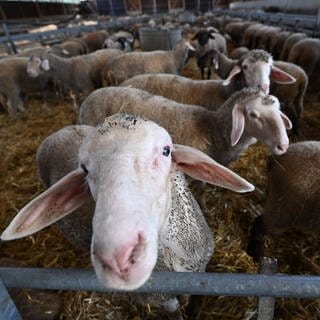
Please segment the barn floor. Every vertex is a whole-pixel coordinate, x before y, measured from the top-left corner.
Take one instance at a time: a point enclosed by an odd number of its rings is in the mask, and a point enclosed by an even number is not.
[[[44,104],[42,99],[34,97],[28,101],[26,113],[16,120],[10,120],[4,111],[0,111],[0,156],[2,160],[0,164],[1,187],[0,196],[0,223],[2,231],[19,210],[29,201],[43,190],[38,178],[35,165],[35,154],[38,146],[45,137],[64,126],[70,124],[75,124],[77,116],[71,107],[71,101],[67,99],[60,101],[52,96]],[[245,252],[248,234],[252,221],[262,210],[265,198],[266,179],[265,170],[267,151],[265,147],[258,144],[249,149],[232,167],[238,173],[254,184],[257,188],[254,192],[242,195],[214,187],[207,187],[209,213],[206,216],[215,236],[216,251],[208,267],[208,272],[256,273],[258,267]],[[0,257],[10,258],[29,267],[90,268],[90,262],[88,253],[75,250],[59,233],[54,225],[34,235],[23,239],[10,242],[0,242]],[[88,319],[136,320],[142,319],[139,315],[140,307],[120,297],[87,292],[59,292],[63,305],[58,319]],[[278,272],[289,274],[320,274],[320,239],[291,232],[277,240],[277,245],[273,252],[278,259]],[[197,320],[217,319],[221,320],[256,319],[257,299],[252,297],[203,297],[201,310],[198,311]],[[277,299],[274,320],[303,320],[320,319],[320,300],[294,299]],[[292,137],[291,141],[311,139],[320,140],[320,102],[314,94],[307,94],[305,101],[305,109],[301,122],[302,137]],[[184,74],[198,79],[198,73],[193,61],[191,61],[184,71]],[[154,309],[145,308],[144,313],[148,319],[162,319]],[[24,294],[29,297],[29,290],[23,290]]]

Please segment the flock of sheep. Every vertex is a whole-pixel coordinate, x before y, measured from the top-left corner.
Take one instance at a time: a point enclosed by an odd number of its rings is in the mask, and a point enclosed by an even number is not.
[[[287,129],[299,136],[299,120],[304,109],[304,97],[307,90],[313,90],[320,65],[320,40],[249,21],[224,21],[217,19],[213,27],[195,25],[188,30],[190,37],[184,36],[171,51],[144,52],[135,50],[136,32],[120,31],[110,34],[102,30],[47,48],[38,48],[0,59],[0,103],[13,120],[25,111],[24,98],[30,94],[42,92],[72,97],[74,111],[78,114],[78,123],[61,129],[46,138],[39,147],[36,157],[40,177],[47,190],[34,199],[23,208],[1,235],[1,240],[13,240],[32,234],[57,221],[62,232],[75,246],[90,248],[92,263],[99,280],[107,286],[117,289],[131,290],[140,287],[150,276],[152,271],[204,271],[214,251],[213,236],[205,217],[207,206],[204,190],[204,182],[239,192],[253,191],[254,186],[226,167],[235,162],[252,145],[259,142],[267,146],[272,154],[268,162],[268,187],[265,210],[253,223],[247,251],[256,260],[265,254],[266,239],[293,227],[309,232],[318,232],[320,145],[319,141],[303,141],[290,144]],[[145,303],[161,305],[171,318],[184,319],[177,297],[165,295],[150,295],[141,299]],[[193,80],[180,74],[191,58],[196,58],[202,80]],[[198,195],[193,195],[183,173],[202,183],[196,185]],[[79,216],[87,224],[83,227],[78,220]],[[217,79],[209,79],[213,73]]]

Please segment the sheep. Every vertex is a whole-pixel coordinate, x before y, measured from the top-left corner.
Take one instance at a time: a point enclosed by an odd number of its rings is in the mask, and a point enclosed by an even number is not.
[[[243,34],[242,41],[241,39],[240,45],[243,46],[247,47],[251,49],[254,49],[255,41],[255,35],[258,30],[265,27],[263,24],[259,23],[253,23],[246,28]]]
[[[187,40],[181,39],[177,44],[173,50],[169,51],[159,50],[148,52],[129,52],[113,59],[105,66],[102,72],[103,86],[117,85],[134,75],[146,73],[168,73],[179,74],[186,63],[188,59],[189,51],[194,49]]]
[[[103,44],[103,48],[118,48],[123,50],[126,52],[130,52],[134,50],[134,45],[135,39],[136,37],[134,33],[121,30],[117,32],[106,38]]]
[[[307,75],[309,79],[310,89],[317,92],[319,91],[319,84],[320,78],[319,74],[320,70],[320,40],[315,38],[304,38],[293,45],[289,53],[288,61],[298,65],[303,68]]]
[[[107,116],[121,111],[143,115],[165,127],[172,136],[175,142],[189,145],[198,148],[222,164],[227,165],[238,158],[243,151],[258,140],[267,145],[272,153],[279,154],[285,152],[288,146],[288,140],[286,129],[291,129],[291,122],[279,109],[279,102],[277,98],[265,94],[257,89],[247,88],[235,93],[216,111],[210,111],[200,106],[182,104],[159,96],[153,95],[143,90],[127,87],[107,87],[96,90],[89,95],[81,105],[78,122],[82,124],[97,125]]]
[[[213,59],[216,54],[217,53],[213,50],[210,50],[201,56],[197,57],[196,61],[197,63],[198,68],[200,69],[201,75],[201,79],[210,79],[211,77],[211,68],[213,63]],[[205,71],[207,68],[207,77],[205,77]]]
[[[88,52],[86,53],[91,53],[95,51],[99,50],[103,48],[103,44],[105,40],[109,35],[109,33],[105,30],[98,30],[89,33],[85,35],[80,38],[83,43],[85,43],[88,49]]]
[[[280,57],[282,49],[286,40],[292,33],[291,31],[283,31],[273,34],[272,36],[269,43],[269,47],[267,49],[268,52],[270,52],[275,60],[280,60]]]
[[[101,49],[87,55],[80,56],[69,58],[62,58],[50,53],[47,53],[39,57],[31,57],[28,68],[29,75],[35,78],[44,73],[49,74],[65,88],[70,90],[70,93],[73,100],[75,110],[77,110],[77,98],[79,98],[80,93],[88,94],[96,88],[102,87],[101,70],[105,64],[112,60],[114,57],[122,55],[124,51],[117,49]]]
[[[320,179],[320,141],[301,141],[303,142],[292,143],[285,154],[278,156],[269,157],[267,168],[268,181],[266,201],[262,214],[255,219],[251,229],[248,245],[248,252],[257,262],[260,256],[270,255],[266,252],[265,243],[268,238],[269,242],[273,236],[279,235],[291,229],[296,229],[308,233],[319,234],[320,224],[319,216],[320,204],[320,191],[319,187]]]
[[[304,33],[293,33],[286,39],[283,45],[280,55],[280,60],[285,61],[287,61],[289,54],[293,45],[299,41],[307,37],[308,36]]]
[[[216,68],[216,73],[223,78],[227,78],[224,83],[228,84],[234,77],[236,82],[245,83],[250,87],[256,87],[264,88],[266,92],[270,92],[278,98],[282,104],[282,108],[289,117],[292,122],[293,128],[292,132],[299,135],[299,130],[298,121],[303,110],[303,103],[304,97],[308,84],[308,79],[306,74],[302,68],[294,64],[282,61],[274,61],[269,53],[263,50],[252,50],[237,61],[231,60],[217,52],[217,61],[213,61]],[[268,75],[270,73],[271,83]]]
[[[251,21],[232,21],[225,25],[224,31],[231,36],[231,38],[233,42],[236,47],[240,46],[240,43],[243,35],[247,27],[248,28],[253,22]]]
[[[42,92],[48,88],[51,79],[50,75],[44,74],[35,79],[29,76],[27,70],[28,58],[24,57],[13,57],[9,59],[0,60],[0,81],[1,85],[0,89],[1,103],[3,107],[7,110],[11,119],[15,119],[18,115],[18,112],[25,112],[24,103],[24,95],[30,95],[30,94]]]
[[[240,59],[243,55],[247,54],[250,50],[246,47],[240,46],[242,47],[238,47],[231,51],[229,55],[228,56],[229,58],[233,60]]]
[[[108,118],[100,125],[96,127],[81,125],[68,126],[52,134],[43,141],[37,152],[37,162],[40,176],[45,185],[49,188],[26,205],[17,215],[1,235],[1,240],[11,240],[24,237],[38,231],[77,210],[86,202],[97,203],[88,211],[79,212],[88,217],[87,225],[81,225],[78,221],[79,211],[70,215],[69,232],[66,228],[66,236],[75,235],[77,243],[80,238],[80,249],[84,238],[88,241],[86,248],[91,244],[91,260],[98,279],[105,287],[130,291],[142,286],[148,279],[153,271],[167,271],[204,272],[214,250],[213,235],[186,182],[183,172],[195,178],[239,192],[248,192],[253,190],[253,185],[198,150],[189,146],[173,144],[170,136],[166,130],[155,123],[140,116],[125,114],[117,114]],[[144,303],[160,304],[171,313],[179,313],[179,303],[177,298],[171,295],[153,294],[136,298]]]
[[[218,51],[213,63],[217,73],[222,78],[228,78],[224,80],[192,80],[181,76],[169,75],[140,75],[127,80],[120,85],[123,86],[131,86],[145,90],[155,94],[162,95],[168,98],[182,103],[200,105],[211,110],[215,110],[230,97],[231,94],[247,86],[252,87],[257,87],[263,89],[268,93],[270,82],[269,76],[278,81],[289,83],[294,79],[292,76],[273,66],[272,57],[264,51],[260,50],[251,50],[248,54],[238,61],[229,59]]]
[[[196,48],[196,56],[197,64],[200,70],[202,79],[205,79],[204,69],[206,68],[208,69],[207,74],[207,79],[210,79],[211,75],[211,63],[204,63],[208,57],[208,53],[213,51],[211,50],[216,50],[223,53],[227,53],[227,43],[225,37],[220,34],[213,29],[207,29],[201,29],[193,36],[192,40],[197,40],[198,44]],[[209,53],[210,57],[211,53]]]
[[[70,57],[78,56],[79,55],[83,55],[88,54],[89,50],[85,42],[80,39],[82,38],[74,38],[65,41],[59,44],[56,44],[51,47],[53,51],[59,51],[57,50],[63,51],[65,56]]]

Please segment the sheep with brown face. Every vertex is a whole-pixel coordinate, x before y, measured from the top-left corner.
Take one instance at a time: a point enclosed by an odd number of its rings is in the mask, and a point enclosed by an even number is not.
[[[73,236],[80,247],[85,239],[91,240],[91,260],[97,276],[102,284],[110,288],[131,291],[143,285],[149,278],[153,270],[162,271],[204,271],[213,253],[214,246],[212,234],[200,209],[188,187],[182,171],[195,178],[240,192],[253,191],[253,186],[248,182],[195,148],[174,144],[166,130],[155,123],[139,116],[124,114],[117,114],[107,118],[100,126],[68,126],[49,136],[40,146],[37,155],[40,176],[49,188],[29,203],[21,210],[1,236],[1,240],[12,240],[26,236],[39,230],[70,214],[69,229],[64,228],[66,237]],[[143,304],[150,302],[160,305],[172,313],[179,313],[179,303],[175,296],[157,294],[144,296],[140,299]],[[88,211],[82,211],[81,206],[88,201],[96,204]],[[88,218],[87,225],[80,225],[77,218],[84,215]],[[71,213],[75,210],[81,212]]]
[[[269,157],[267,171],[268,177],[267,196],[265,205],[262,214],[256,218],[253,224],[249,240],[248,249],[249,254],[251,254],[257,262],[260,256],[273,255],[265,247],[267,239],[271,242],[272,236],[279,235],[291,229],[295,229],[303,232],[310,233],[319,234],[320,226],[319,212],[320,208],[320,141],[304,141],[291,144],[285,154],[276,156]]]

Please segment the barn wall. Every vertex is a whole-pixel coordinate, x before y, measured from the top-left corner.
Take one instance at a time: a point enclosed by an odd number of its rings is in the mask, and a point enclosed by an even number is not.
[[[101,15],[105,15],[118,16],[125,15],[126,13],[126,11],[124,1],[120,0],[97,0],[97,4],[99,13]]]

